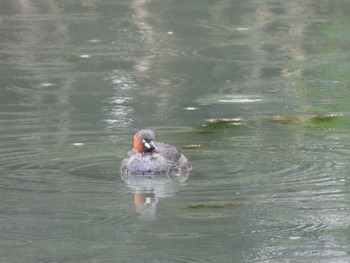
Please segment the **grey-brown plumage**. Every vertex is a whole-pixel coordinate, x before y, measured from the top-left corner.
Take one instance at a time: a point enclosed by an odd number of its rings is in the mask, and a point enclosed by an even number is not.
[[[150,130],[141,130],[134,135],[134,148],[127,153],[121,164],[121,172],[129,174],[160,174],[179,173],[191,170],[191,166],[188,160],[178,149],[171,145],[155,141],[155,133]]]

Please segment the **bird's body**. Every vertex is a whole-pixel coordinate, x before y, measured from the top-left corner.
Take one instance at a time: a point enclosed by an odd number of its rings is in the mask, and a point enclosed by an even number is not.
[[[139,174],[143,175],[152,174],[162,174],[179,173],[191,170],[191,165],[187,159],[178,149],[171,145],[159,142],[155,142],[155,135],[153,131],[149,130],[140,130],[134,137],[134,148],[129,151],[123,160],[121,166],[121,172],[125,174]]]

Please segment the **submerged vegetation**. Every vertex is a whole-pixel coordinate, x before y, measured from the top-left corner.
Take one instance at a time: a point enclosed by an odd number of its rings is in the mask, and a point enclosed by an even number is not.
[[[239,206],[242,204],[238,202],[208,202],[210,203],[205,203],[191,204],[187,205],[186,208],[197,209],[215,208],[219,208],[234,207]]]
[[[342,114],[318,114],[320,115],[308,116],[298,116],[278,115],[270,117],[267,118],[267,122],[275,123],[290,124],[305,123],[309,122],[316,123],[328,123],[334,120],[335,118],[343,116]]]
[[[199,144],[187,144],[189,145],[184,145],[180,147],[183,149],[196,149],[201,147],[201,145]]]
[[[241,117],[237,117],[233,118],[217,118],[207,119],[205,120],[208,125],[214,125],[212,126],[219,125],[241,125],[243,122],[243,118]]]

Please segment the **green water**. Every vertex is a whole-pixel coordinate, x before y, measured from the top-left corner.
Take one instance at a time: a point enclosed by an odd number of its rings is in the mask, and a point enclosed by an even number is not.
[[[349,183],[350,123],[349,4],[347,0],[333,1],[224,1],[128,1],[96,0],[76,1],[40,0],[18,1],[3,0],[0,4],[0,245],[0,262],[280,262],[350,262],[349,217],[350,187]],[[139,128],[150,128],[156,131],[157,139],[177,146],[200,145],[181,149],[194,166],[190,175],[141,181],[123,181],[119,173],[120,162],[132,145],[132,136]]]

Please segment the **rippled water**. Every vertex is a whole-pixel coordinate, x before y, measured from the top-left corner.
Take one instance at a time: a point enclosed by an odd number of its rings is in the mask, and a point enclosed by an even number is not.
[[[348,31],[350,4],[346,1],[200,1],[53,1],[5,1],[0,4],[0,199],[0,262],[349,262],[349,200],[350,109]],[[155,129],[159,140],[179,146],[194,145],[182,148],[194,168],[190,175],[155,179],[141,178],[122,180],[119,173],[120,162],[131,145],[132,133],[143,127]]]

